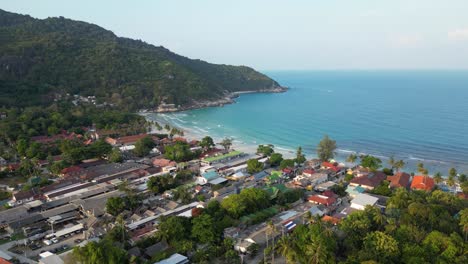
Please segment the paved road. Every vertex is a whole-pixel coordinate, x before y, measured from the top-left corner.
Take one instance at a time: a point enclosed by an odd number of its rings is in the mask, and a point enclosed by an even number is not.
[[[21,262],[25,263],[34,264],[39,263],[35,261],[28,258],[23,255],[20,255],[9,251],[7,250],[16,245],[24,245],[26,241],[24,240],[16,240],[18,241],[14,241],[10,242],[0,245],[0,250],[11,256],[16,258],[17,259]]]

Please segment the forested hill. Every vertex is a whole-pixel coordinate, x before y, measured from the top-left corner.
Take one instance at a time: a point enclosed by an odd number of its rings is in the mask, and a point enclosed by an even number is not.
[[[229,92],[251,90],[273,90],[281,87],[278,83],[266,76],[248,67],[211,64],[200,60],[193,60],[176,54],[163,47],[157,47],[138,40],[118,37],[110,31],[89,23],[71,20],[62,17],[56,18],[39,19],[0,10],[0,105],[9,106],[22,106],[48,104],[55,99],[68,93],[86,96],[93,95],[101,102],[113,103],[127,109],[152,108],[163,102],[186,106],[191,105],[195,100],[217,99]]]

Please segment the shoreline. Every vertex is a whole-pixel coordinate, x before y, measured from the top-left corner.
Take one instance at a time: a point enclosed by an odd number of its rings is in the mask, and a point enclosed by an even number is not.
[[[427,159],[416,159],[401,157],[394,157],[405,161],[406,165],[403,170],[408,173],[413,173],[418,174],[417,167],[417,163],[422,162],[430,172],[430,176],[440,171],[444,177],[446,177],[449,168],[454,167],[461,173],[466,173],[468,165],[462,164],[455,164],[445,161],[439,161]],[[296,149],[292,148],[274,145],[274,142],[266,142],[260,141],[252,143],[253,142],[246,142],[241,140],[235,136],[230,136],[233,140],[232,148],[248,153],[255,153],[259,144],[273,144],[275,152],[282,154],[284,158],[294,158],[296,154]],[[184,137],[191,140],[195,139],[200,140],[206,136],[212,137],[215,143],[222,142],[220,141],[228,136],[213,135],[210,131],[204,132],[181,126],[172,122],[169,120],[161,120],[151,118],[148,120],[157,121],[162,125],[167,124],[171,126],[180,129],[184,132]],[[376,157],[382,159],[382,168],[389,167],[388,162],[389,157],[376,154],[359,151],[348,150],[337,148],[334,160],[339,163],[349,165],[350,163],[346,162],[346,158],[351,153],[358,154],[368,154]],[[306,155],[307,159],[317,158],[317,154],[304,151]],[[151,133],[165,133],[165,130],[157,130],[154,126]]]
[[[262,93],[281,93],[286,92],[290,89],[287,87],[280,86],[271,89],[249,90],[232,92],[225,94],[223,98],[211,100],[201,101],[194,101],[192,105],[187,106],[177,107],[172,104],[163,105],[154,110],[142,109],[137,112],[138,114],[145,113],[173,113],[205,108],[214,107],[222,107],[225,105],[232,104],[236,103],[235,99],[239,97],[243,94]]]

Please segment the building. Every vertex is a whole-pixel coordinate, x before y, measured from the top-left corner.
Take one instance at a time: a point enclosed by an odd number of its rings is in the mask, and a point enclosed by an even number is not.
[[[134,145],[137,141],[146,137],[150,135],[147,134],[137,134],[139,135],[135,135],[120,137],[116,138],[108,137],[105,139],[105,141],[113,146],[127,146]]]
[[[351,203],[350,207],[354,209],[360,210],[364,210],[367,205],[373,206],[377,204],[378,198],[367,194],[358,194],[351,202]]]
[[[170,257],[161,261],[154,263],[155,264],[184,264],[189,263],[189,261],[187,257],[177,253],[170,256]]]
[[[390,182],[389,187],[390,188],[408,188],[410,180],[410,175],[406,173],[402,172],[398,172],[393,176],[387,176],[387,180]]]
[[[354,187],[359,186],[369,190],[373,190],[376,187],[383,181],[388,177],[382,172],[372,172],[368,174],[360,177],[356,177],[351,180],[349,185]]]
[[[337,200],[333,197],[329,197],[322,195],[312,195],[308,197],[309,202],[311,202],[317,204],[321,204],[327,206],[333,205],[336,201]]]
[[[414,176],[411,185],[411,189],[415,190],[419,190],[430,191],[434,188],[435,184],[434,180],[430,177],[429,176],[425,176],[417,175],[419,176]]]

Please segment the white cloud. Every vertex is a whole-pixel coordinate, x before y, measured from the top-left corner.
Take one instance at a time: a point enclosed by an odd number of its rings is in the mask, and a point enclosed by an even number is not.
[[[390,39],[391,42],[393,46],[400,47],[413,47],[417,46],[421,43],[423,38],[419,35],[418,34],[414,34],[412,35],[400,35],[392,36]]]
[[[457,29],[448,32],[448,38],[451,40],[463,40],[468,39],[468,28],[463,28],[465,29]]]

